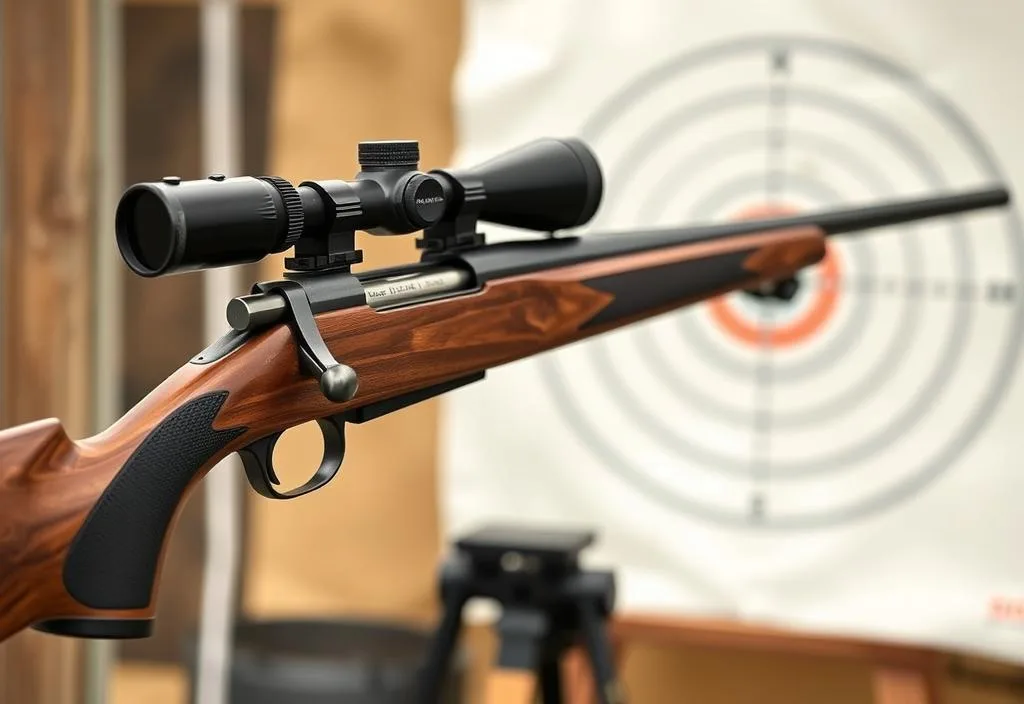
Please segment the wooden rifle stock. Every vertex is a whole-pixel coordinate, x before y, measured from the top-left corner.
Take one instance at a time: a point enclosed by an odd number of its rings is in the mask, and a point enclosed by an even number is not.
[[[300,370],[297,347],[289,326],[279,324],[258,333],[215,362],[192,361],[177,371],[109,429],[79,442],[70,440],[57,420],[49,419],[0,432],[0,641],[29,626],[61,634],[94,637],[136,637],[148,635],[166,537],[191,490],[221,458],[271,434],[299,424],[426,389],[736,289],[789,276],[824,257],[824,231],[809,225],[641,251],[491,280],[477,291],[379,312],[365,305],[319,314],[315,320],[330,351],[356,371],[361,385],[355,398],[341,405],[327,401],[314,380]]]

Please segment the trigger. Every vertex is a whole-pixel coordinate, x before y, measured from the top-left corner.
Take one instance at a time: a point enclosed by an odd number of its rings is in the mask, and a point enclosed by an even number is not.
[[[263,468],[263,472],[266,478],[272,485],[277,486],[281,484],[280,480],[276,474],[273,464],[272,457],[272,450],[271,455],[267,464]]]
[[[345,452],[344,426],[346,419],[340,415],[317,420],[324,442],[324,454],[319,466],[311,478],[297,488],[283,492],[278,491],[275,487],[281,484],[273,466],[273,450],[282,433],[274,433],[256,441],[238,451],[244,467],[248,481],[256,492],[266,497],[276,499],[289,499],[304,495],[322,487],[336,475],[342,464]]]
[[[273,487],[281,484],[273,466],[273,453],[276,443],[281,436],[282,432],[277,432],[255,441],[247,446],[238,450],[247,478],[251,486],[257,493],[270,498],[275,498],[278,493]]]

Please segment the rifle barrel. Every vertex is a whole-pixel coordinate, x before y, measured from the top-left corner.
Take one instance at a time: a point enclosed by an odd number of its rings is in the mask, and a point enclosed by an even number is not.
[[[755,233],[806,227],[816,227],[825,235],[847,233],[1003,205],[1009,201],[1009,193],[1005,188],[993,187],[979,190],[943,194],[923,199],[894,201],[882,204],[805,214],[789,217],[693,225],[683,227],[595,232],[585,237],[558,237],[543,241],[516,241],[500,243],[465,252],[460,256],[471,265],[480,283],[496,278],[527,273],[542,269],[575,264],[581,262],[704,241],[718,240]]]
[[[895,225],[918,220],[1005,205],[1011,198],[1006,188],[987,188],[979,190],[947,194],[914,200],[902,200],[870,206],[844,209],[830,212],[760,220],[748,220],[744,222],[693,228],[705,236],[739,234],[770,229],[784,229],[794,227],[815,226],[820,228],[828,235],[841,234]]]
[[[1009,202],[1009,192],[1002,188],[987,189],[902,202],[838,211],[818,219],[817,224],[828,234],[839,234],[868,229],[890,226],[912,221],[1004,205]]]

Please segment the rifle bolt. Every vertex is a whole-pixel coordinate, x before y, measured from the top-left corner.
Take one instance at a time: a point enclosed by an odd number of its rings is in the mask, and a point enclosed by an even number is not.
[[[229,325],[237,331],[245,331],[267,326],[279,321],[287,309],[283,298],[274,292],[265,294],[254,294],[236,297],[229,301],[226,312]]]

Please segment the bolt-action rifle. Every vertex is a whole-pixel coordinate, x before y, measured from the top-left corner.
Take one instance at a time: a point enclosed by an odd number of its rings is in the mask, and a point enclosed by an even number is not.
[[[506,153],[474,168],[420,172],[416,142],[372,142],[359,145],[361,170],[353,180],[307,181],[296,186],[277,177],[177,179],[131,186],[116,209],[116,240],[128,266],[143,277],[248,262],[293,248],[282,279],[260,283],[226,305],[231,331],[186,363],[107,430],[86,439],[71,441],[56,418],[0,431],[0,641],[28,626],[59,635],[110,638],[144,637],[150,633],[161,561],[168,534],[185,499],[212,466],[231,452],[239,453],[252,488],[271,499],[291,499],[321,487],[337,474],[345,452],[344,429],[482,379],[486,370],[736,289],[791,297],[795,273],[824,257],[826,237],[1006,204],[1010,197],[1002,187],[809,215],[691,227],[543,238],[486,244],[479,221],[550,233],[586,224],[598,210],[603,188],[599,162],[580,140],[543,139]],[[315,419],[325,439],[322,463],[305,485],[283,491],[272,462],[274,443],[286,429]],[[419,232],[420,262],[395,268],[353,273],[351,267],[363,259],[353,239],[357,230],[384,236]]]

